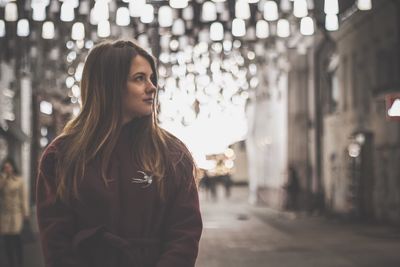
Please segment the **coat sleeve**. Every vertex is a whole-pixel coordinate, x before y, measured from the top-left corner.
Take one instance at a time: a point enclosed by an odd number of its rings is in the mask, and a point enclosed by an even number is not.
[[[164,245],[161,256],[156,266],[159,267],[194,267],[198,252],[199,242],[202,231],[202,220],[200,212],[198,192],[193,172],[188,172],[188,177],[183,177],[185,181],[180,185],[178,189],[169,211],[168,212],[165,227],[164,237],[162,240],[163,245]]]
[[[56,179],[55,175],[56,157],[56,153],[52,148],[48,148],[44,153],[40,162],[39,166],[36,191],[37,215],[40,236],[43,254],[44,255],[45,267],[84,267],[86,266],[75,253],[72,246],[72,240],[75,233],[75,218],[73,210],[56,197]]]

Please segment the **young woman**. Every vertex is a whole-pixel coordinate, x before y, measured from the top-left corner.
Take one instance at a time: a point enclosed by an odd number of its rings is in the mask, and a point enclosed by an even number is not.
[[[0,181],[0,233],[4,238],[6,252],[9,266],[14,267],[23,267],[23,247],[21,239],[21,235],[24,219],[27,219],[29,215],[29,208],[26,189],[25,185],[21,177],[18,175],[16,167],[14,163],[11,159],[6,159],[1,166]]]
[[[80,114],[67,124],[63,132],[50,144],[42,155],[37,182],[37,212],[40,234],[46,267],[191,267],[195,265],[202,226],[193,160],[185,146],[176,138],[159,127],[156,120],[157,98],[157,73],[155,61],[145,50],[131,41],[118,40],[113,42],[103,42],[93,48],[86,59],[81,84],[82,109]]]

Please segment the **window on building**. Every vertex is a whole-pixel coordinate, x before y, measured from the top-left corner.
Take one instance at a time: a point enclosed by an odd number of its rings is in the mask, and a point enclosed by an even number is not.
[[[328,107],[327,110],[329,113],[333,113],[337,111],[341,93],[340,91],[340,87],[338,74],[339,58],[337,54],[333,54],[329,61],[327,73],[328,79],[328,86],[327,103],[326,103]]]
[[[378,93],[386,91],[390,91],[394,90],[396,73],[395,62],[396,58],[390,49],[382,48],[384,49],[379,49],[376,53],[376,70],[375,70],[377,78],[377,86],[374,90],[374,93]]]

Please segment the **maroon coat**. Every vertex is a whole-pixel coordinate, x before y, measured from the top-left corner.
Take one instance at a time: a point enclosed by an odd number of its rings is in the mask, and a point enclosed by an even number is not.
[[[110,162],[109,176],[112,180],[107,189],[101,177],[99,163],[95,161],[87,165],[84,177],[79,186],[80,199],[66,203],[55,197],[57,181],[55,174],[55,165],[61,145],[65,145],[65,140],[59,139],[51,143],[42,155],[37,182],[37,213],[42,246],[46,267],[194,267],[198,251],[198,245],[202,230],[202,221],[199,208],[198,194],[192,173],[193,167],[191,162],[184,154],[182,149],[172,145],[169,153],[180,171],[178,175],[166,174],[166,199],[161,201],[155,182],[146,187],[141,184],[132,183],[131,177],[141,178],[138,167],[132,164],[131,150],[129,144],[134,132],[129,124],[123,128]]]

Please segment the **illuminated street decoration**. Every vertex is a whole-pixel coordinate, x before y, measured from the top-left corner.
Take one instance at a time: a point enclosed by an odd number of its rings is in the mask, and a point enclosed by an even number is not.
[[[400,121],[400,94],[396,93],[392,93],[394,94],[390,94],[386,95],[386,107],[387,119],[393,121]]]
[[[160,111],[159,118],[161,125],[183,139],[195,153],[195,157],[200,158],[209,153],[221,153],[231,144],[244,138],[247,131],[245,108],[248,99],[253,98],[262,78],[258,76],[259,64],[273,59],[265,58],[268,50],[281,55],[290,42],[298,46],[296,39],[309,40],[314,33],[325,29],[317,28],[324,21],[317,21],[313,0],[283,0],[279,1],[265,0],[243,0],[227,1],[221,0],[201,1],[129,0],[119,1],[109,0],[85,1],[67,0],[63,1],[31,0],[30,5],[20,6],[19,1],[4,4],[5,10],[4,20],[0,20],[0,38],[8,37],[17,34],[21,37],[42,37],[44,45],[48,47],[50,59],[58,59],[65,54],[63,65],[65,72],[55,83],[48,87],[57,87],[71,105],[70,111],[76,116],[79,112],[80,96],[79,82],[82,76],[83,63],[89,49],[104,38],[134,38],[143,46],[152,51],[159,60]],[[340,27],[339,1],[333,0],[325,2],[326,19],[325,28],[329,31],[335,31]],[[369,1],[356,1],[358,10],[369,10]],[[47,114],[51,111],[43,101],[43,111]],[[53,18],[59,15],[61,22],[55,25]],[[18,23],[18,27],[8,27],[8,23]],[[35,21],[35,27],[29,28],[31,21]],[[35,55],[37,49],[33,46],[31,53]],[[45,67],[44,74],[52,72]],[[17,13],[23,9],[28,12]],[[210,129],[205,134],[204,129]]]
[[[391,117],[400,117],[400,99],[396,99],[388,110],[388,115]]]
[[[372,0],[357,0],[357,6],[359,10],[364,10],[362,11],[371,10],[372,8]]]

